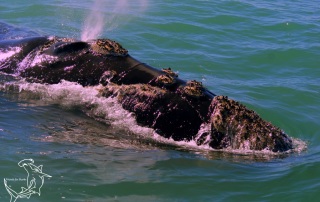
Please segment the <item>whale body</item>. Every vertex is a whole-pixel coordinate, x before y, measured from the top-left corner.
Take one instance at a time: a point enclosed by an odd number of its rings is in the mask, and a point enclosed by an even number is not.
[[[115,98],[124,108],[134,114],[138,124],[152,128],[160,135],[166,138],[171,138],[176,141],[189,141],[193,140],[199,145],[208,145],[214,149],[220,149],[229,148],[236,149],[267,150],[275,152],[282,152],[293,149],[292,139],[279,128],[262,119],[258,114],[226,96],[217,95],[207,90],[199,81],[184,81],[170,68],[158,69],[141,62],[129,55],[128,51],[115,41],[107,39],[98,39],[85,42],[69,38],[51,37],[33,37],[24,39],[0,41],[0,52],[13,52],[10,56],[0,61],[0,71],[22,77],[31,82],[55,84],[65,80],[78,83],[84,86],[90,86],[101,85],[100,92],[102,96]]]

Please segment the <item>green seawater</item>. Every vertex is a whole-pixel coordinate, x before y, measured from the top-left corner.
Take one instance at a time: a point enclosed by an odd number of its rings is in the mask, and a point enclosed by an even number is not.
[[[294,1],[280,0],[269,1],[225,0],[218,1],[204,0],[168,1],[144,0],[128,1],[122,0],[114,1],[54,0],[50,1],[2,0],[0,4],[0,23],[10,24],[10,29],[0,28],[0,39],[6,39],[31,36],[35,34],[81,38],[86,20],[92,11],[102,16],[104,29],[97,37],[106,37],[118,41],[136,58],[157,68],[171,67],[182,79],[202,81],[208,89],[216,94],[226,95],[244,104],[257,112],[265,119],[278,126],[291,136],[306,143],[306,150],[288,155],[263,156],[251,154],[218,152],[142,139],[120,125],[98,122],[81,111],[81,106],[71,106],[59,96],[54,102],[42,101],[45,96],[12,89],[0,92],[0,180],[7,178],[26,178],[26,171],[17,165],[20,160],[32,158],[36,166],[43,165],[42,171],[53,177],[44,179],[41,195],[36,194],[16,201],[95,201],[253,201],[318,201],[320,196],[320,38],[320,3],[316,0],[306,1],[298,0]],[[10,201],[10,195],[0,182],[0,201]],[[25,181],[7,181],[15,190],[20,191]],[[15,80],[5,75],[0,75],[0,84]]]

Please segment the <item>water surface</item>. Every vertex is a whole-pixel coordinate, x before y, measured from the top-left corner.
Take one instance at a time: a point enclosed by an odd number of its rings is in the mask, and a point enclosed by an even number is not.
[[[185,144],[176,144],[160,139],[142,138],[138,135],[152,133],[148,129],[137,126],[132,117],[110,101],[103,100],[103,107],[114,113],[107,113],[108,119],[98,122],[83,109],[89,104],[101,102],[95,98],[94,89],[86,89],[70,82],[54,86],[29,85],[6,75],[0,75],[0,123],[1,179],[26,175],[25,171],[16,164],[26,158],[34,159],[36,165],[43,165],[43,171],[53,176],[46,180],[41,190],[41,196],[32,195],[30,199],[18,199],[17,201],[209,201],[315,201],[319,198],[320,181],[320,125],[319,121],[320,85],[320,39],[320,4],[316,1],[294,1],[278,0],[270,2],[234,1],[140,1],[136,3],[121,0],[119,4],[107,0],[101,2],[97,12],[103,14],[104,26],[99,36],[114,39],[127,48],[132,56],[157,68],[170,67],[179,73],[180,77],[187,80],[195,79],[202,81],[207,88],[216,94],[222,94],[239,101],[258,112],[263,118],[278,126],[291,136],[307,142],[307,150],[288,155],[268,155],[215,152]],[[0,3],[0,39],[18,38],[37,35],[50,35],[81,38],[85,25],[85,21],[94,7],[94,1],[34,1],[12,0]],[[0,186],[0,201],[9,201],[10,197],[4,186]]]

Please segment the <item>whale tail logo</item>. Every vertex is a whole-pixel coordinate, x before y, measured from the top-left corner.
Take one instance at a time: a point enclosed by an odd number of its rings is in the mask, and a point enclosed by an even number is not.
[[[19,198],[25,198],[30,199],[31,195],[36,194],[41,195],[41,189],[44,183],[44,177],[51,178],[52,176],[42,172],[43,165],[38,166],[34,165],[34,160],[32,159],[22,159],[18,164],[19,167],[22,167],[26,170],[27,174],[26,183],[27,181],[27,186],[25,187],[21,187],[21,191],[19,192],[16,191],[12,189],[10,185],[8,185],[8,181],[5,177],[4,182],[4,184],[7,191],[10,195],[11,199],[10,198],[10,202],[15,202]]]

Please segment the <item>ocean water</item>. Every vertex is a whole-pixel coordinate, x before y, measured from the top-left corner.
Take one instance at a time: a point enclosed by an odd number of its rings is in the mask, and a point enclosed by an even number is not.
[[[278,126],[299,142],[299,150],[290,154],[279,154],[215,151],[195,146],[191,143],[174,142],[155,136],[151,130],[137,125],[132,116],[111,100],[96,98],[96,87],[84,88],[74,83],[66,82],[55,85],[31,84],[8,75],[0,74],[0,180],[5,179],[12,188],[19,192],[22,186],[26,187],[25,179],[27,174],[17,163],[23,159],[33,159],[36,166],[43,165],[42,171],[52,177],[45,177],[41,193],[16,201],[140,201],[318,201],[320,194],[320,48],[320,5],[318,1],[289,1],[285,0],[265,1],[219,1],[199,0],[189,1],[121,0],[117,1],[105,0],[90,1],[76,0],[32,1],[12,0],[0,2],[0,40],[38,35],[59,36],[87,39],[93,37],[110,38],[119,42],[136,58],[157,68],[170,67],[186,80],[198,79],[211,91],[239,101],[257,112],[265,119]],[[0,201],[10,201],[10,196],[4,185],[0,185]],[[94,111],[86,110],[87,106],[97,106]]]

